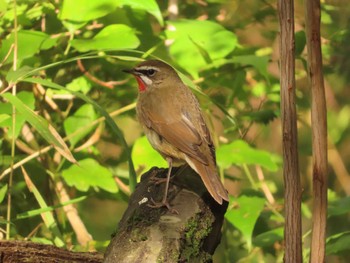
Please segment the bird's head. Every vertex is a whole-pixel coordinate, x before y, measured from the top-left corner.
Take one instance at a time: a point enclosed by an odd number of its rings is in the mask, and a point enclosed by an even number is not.
[[[179,77],[175,70],[169,65],[159,60],[149,60],[141,63],[135,67],[131,69],[123,70],[125,72],[134,75],[138,83],[139,87],[139,91],[142,92],[152,89],[165,87],[172,86],[173,82],[179,80]]]

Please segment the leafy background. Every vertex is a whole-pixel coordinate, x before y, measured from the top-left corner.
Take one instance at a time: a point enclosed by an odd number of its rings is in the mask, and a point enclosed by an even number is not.
[[[196,93],[207,116],[217,147],[217,155],[220,172],[230,193],[231,200],[224,227],[222,241],[215,255],[214,262],[283,262],[283,179],[282,175],[278,51],[278,15],[275,1],[210,0],[206,1],[104,0],[79,0],[47,1],[18,0],[15,13],[13,1],[0,0],[0,82],[2,91],[0,109],[0,234],[3,239],[7,233],[13,239],[27,239],[83,251],[92,250],[104,251],[127,204],[128,198],[141,174],[153,166],[166,166],[166,162],[148,144],[135,117],[136,82],[121,71],[144,59],[157,57],[167,61],[179,70],[183,79]],[[322,44],[329,127],[329,196],[327,253],[329,262],[345,262],[349,256],[350,222],[349,132],[350,108],[348,103],[349,89],[349,5],[344,1],[323,1],[322,6]],[[303,189],[303,224],[304,258],[308,258],[312,207],[311,192],[311,153],[310,94],[305,67],[305,41],[303,3],[296,0],[296,71],[300,164]],[[16,138],[13,162],[18,165],[10,177],[12,140]],[[14,96],[4,90],[16,82],[17,92]],[[12,109],[16,107],[15,129],[13,130]],[[18,24],[16,41],[15,34],[15,17]],[[11,207],[10,225],[6,217]],[[16,46],[18,51],[16,61],[13,55]],[[170,7],[177,7],[178,13],[172,12]],[[11,177],[12,187],[7,186]]]

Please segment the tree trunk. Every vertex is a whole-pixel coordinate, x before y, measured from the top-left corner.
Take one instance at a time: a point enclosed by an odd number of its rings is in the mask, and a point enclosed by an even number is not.
[[[154,168],[142,176],[141,181],[130,199],[128,207],[119,224],[118,229],[105,254],[105,263],[120,262],[120,263],[171,262],[213,262],[211,257],[220,241],[224,216],[228,203],[226,202],[222,205],[217,204],[211,197],[205,188],[199,176],[187,166],[174,169],[175,177],[171,179],[168,198],[172,209],[164,208],[151,208],[152,200],[162,200],[165,183],[156,184],[154,177],[166,177],[167,169]]]
[[[282,132],[283,163],[283,167],[285,194],[285,229],[284,233],[285,249],[284,262],[297,263],[302,262],[301,229],[301,197],[302,193],[300,185],[299,164],[298,153],[297,119],[295,93],[295,65],[294,12],[294,4],[293,0],[279,0],[280,36],[280,73],[281,95],[281,110]]]
[[[320,0],[305,0],[307,52],[308,50],[308,72],[311,85],[312,101],[311,116],[313,160],[313,218],[310,262],[315,263],[320,263],[325,262],[326,224],[327,216],[327,175],[328,171],[327,148],[327,119],[325,93],[322,68],[322,58],[320,32]]]

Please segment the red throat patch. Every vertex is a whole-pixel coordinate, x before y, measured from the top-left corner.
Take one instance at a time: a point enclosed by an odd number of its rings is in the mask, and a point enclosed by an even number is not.
[[[135,77],[138,83],[139,87],[139,91],[142,92],[146,90],[146,86],[142,79],[140,77],[136,76]]]

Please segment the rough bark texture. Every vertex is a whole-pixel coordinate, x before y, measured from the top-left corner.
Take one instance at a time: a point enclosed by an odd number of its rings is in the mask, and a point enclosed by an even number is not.
[[[320,38],[320,0],[306,0],[305,4],[308,59],[308,71],[311,84],[312,100],[311,116],[312,128],[313,167],[313,220],[311,245],[310,262],[315,263],[320,263],[325,262],[326,223],[327,215],[327,175],[328,171],[327,148],[327,122],[325,92],[322,69],[322,56]]]
[[[221,235],[221,228],[228,203],[220,205],[214,201],[206,190],[199,176],[189,168],[182,168],[173,169],[175,177],[171,179],[169,198],[170,204],[179,214],[174,214],[166,208],[151,208],[152,200],[162,200],[164,184],[155,184],[154,177],[166,177],[167,169],[154,168],[142,176],[141,181],[130,199],[129,205],[119,224],[118,229],[105,254],[105,263],[119,262],[124,263],[139,262],[212,262],[211,257],[220,241]]]
[[[297,263],[302,262],[301,229],[301,193],[298,154],[297,119],[295,97],[295,65],[294,26],[294,4],[293,0],[279,0],[280,38],[280,73],[281,95],[281,109],[283,157],[283,167],[285,194],[285,230],[284,234],[285,248],[284,262]]]
[[[73,252],[50,245],[46,245],[23,241],[0,241],[0,263],[19,263],[23,262],[30,263],[42,263],[40,262],[49,263],[101,263],[103,259],[103,255],[96,253],[89,253]]]

